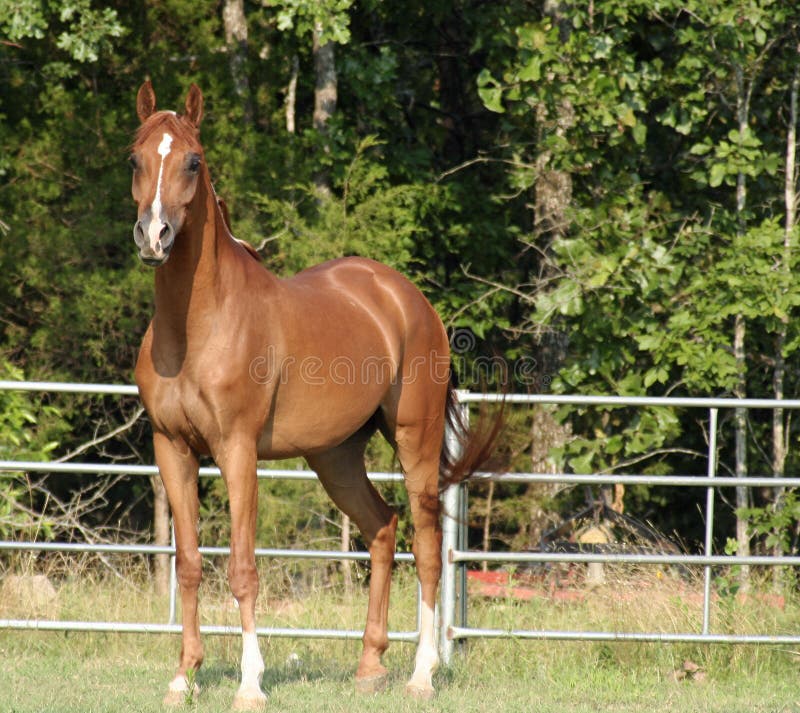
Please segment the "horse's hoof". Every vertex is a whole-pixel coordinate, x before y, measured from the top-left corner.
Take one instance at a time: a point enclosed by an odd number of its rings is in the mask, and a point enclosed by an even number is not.
[[[372,695],[382,691],[387,687],[389,675],[387,671],[376,675],[358,678],[355,679],[355,683],[356,691],[361,694]]]
[[[410,683],[406,685],[405,692],[408,697],[425,701],[431,700],[435,694],[435,689],[431,686],[422,686]]]
[[[172,708],[186,705],[196,700],[200,694],[200,688],[195,683],[190,694],[187,683],[187,686],[184,690],[177,685],[171,686],[162,701],[162,706]]]
[[[186,693],[181,691],[175,691],[169,690],[162,701],[163,706],[168,707],[175,707],[182,706],[186,700]]]
[[[257,692],[237,693],[232,704],[232,711],[261,711],[265,710],[267,702],[267,697],[262,691]]]

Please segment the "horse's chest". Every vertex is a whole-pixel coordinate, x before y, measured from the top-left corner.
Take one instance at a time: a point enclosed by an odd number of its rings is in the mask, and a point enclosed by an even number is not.
[[[148,394],[143,394],[147,408],[155,428],[167,434],[172,438],[183,440],[198,453],[212,454],[216,448],[237,425],[234,411],[224,388],[216,388],[209,382],[180,375],[173,378],[159,378],[152,384]]]

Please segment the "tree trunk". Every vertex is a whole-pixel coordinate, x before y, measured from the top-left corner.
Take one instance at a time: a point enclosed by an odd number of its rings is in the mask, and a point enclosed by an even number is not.
[[[166,492],[160,476],[154,476],[151,480],[154,496],[154,514],[153,518],[154,536],[154,544],[158,546],[169,546],[171,541],[170,534],[170,517],[169,506]],[[154,558],[154,574],[155,590],[158,595],[166,595],[169,589],[170,571],[170,558],[168,554],[156,554]]]
[[[296,132],[296,93],[299,74],[299,59],[297,54],[293,54],[291,62],[291,70],[290,79],[287,87],[285,101],[285,107],[286,129],[288,133],[294,135]]]
[[[318,21],[314,26],[313,39],[313,51],[315,75],[315,85],[313,123],[315,129],[323,135],[327,135],[328,123],[335,110],[337,101],[337,78],[335,64],[334,43],[329,41],[321,45],[322,25]],[[319,199],[328,199],[331,194],[329,171],[322,169],[315,176],[315,185]],[[326,141],[324,150],[327,154],[330,149]]]
[[[246,71],[246,64],[248,41],[248,31],[243,0],[225,0],[223,7],[222,14],[229,60],[233,85],[237,95],[242,103],[245,123],[251,124],[253,119],[253,112],[248,79]]]
[[[572,199],[572,179],[569,173],[551,167],[552,155],[551,151],[540,151],[535,161],[536,173],[534,211],[534,229],[536,237],[543,236],[548,246],[554,241],[564,236],[566,229],[566,215]],[[574,106],[565,98],[558,106],[555,116],[549,114],[546,107],[541,103],[537,108],[538,137],[540,144],[548,133],[564,136],[576,123]],[[569,39],[571,28],[564,3],[551,0],[544,2],[544,11],[559,28],[560,37],[563,43]]]
[[[746,398],[746,380],[745,347],[746,325],[744,317],[740,314],[735,317],[734,332],[734,353],[737,367],[738,379],[734,394],[738,398]],[[737,408],[735,412],[735,474],[737,478],[747,478],[747,409]],[[737,556],[750,556],[750,544],[747,520],[739,515],[739,510],[749,506],[749,488],[740,485],[736,490],[735,502],[737,511],[736,522]],[[750,569],[748,565],[741,565],[740,572],[740,585],[743,590],[747,590],[749,586]]]
[[[549,256],[551,246],[566,235],[568,227],[568,211],[572,202],[573,184],[571,173],[553,167],[553,152],[537,148],[535,163],[535,182],[533,188],[533,242],[541,254]],[[568,99],[562,99],[553,114],[543,102],[536,107],[536,125],[537,144],[542,147],[547,136],[554,134],[563,138],[575,124],[576,120],[574,107]],[[567,339],[554,331],[541,337],[537,346],[543,375],[557,373],[566,359]],[[545,0],[543,11],[559,29],[560,39],[565,43],[571,34],[571,23],[567,15],[569,4],[552,0]],[[539,279],[543,285],[555,274],[554,262],[546,259],[538,267]]]
[[[788,278],[791,268],[792,238],[796,223],[797,192],[796,187],[796,135],[798,115],[798,95],[800,91],[800,67],[794,71],[790,92],[789,122],[787,129],[785,179],[784,189],[785,203],[785,219],[783,249],[780,267],[784,277]],[[787,337],[789,320],[788,305],[782,305],[786,311],[781,317],[778,331],[775,342],[775,353],[773,377],[773,391],[775,400],[782,400],[785,396],[784,387],[786,364],[783,352]],[[772,430],[773,450],[772,469],[774,477],[783,477],[785,473],[785,463],[788,451],[784,424],[784,408],[774,408],[773,413]],[[782,506],[785,488],[777,486],[774,493],[774,505],[777,513]],[[780,588],[781,578],[780,568],[773,568],[773,584],[776,589]],[[776,556],[783,554],[780,544],[776,544],[772,553]]]
[[[747,373],[745,344],[746,336],[746,323],[744,314],[737,314],[734,323],[734,343],[733,348],[737,374],[737,382],[733,394],[738,398],[745,398],[747,394]],[[737,478],[745,478],[747,474],[747,413],[745,409],[735,409],[735,474]],[[750,500],[748,487],[736,487],[736,525],[737,555],[742,556],[750,556],[750,544],[747,521],[737,513],[740,509],[748,507]],[[752,85],[746,86],[742,69],[737,66],[736,71],[737,101],[737,115],[739,136],[743,137],[748,127],[750,95]],[[746,175],[740,171],[737,176],[736,197],[737,231],[739,236],[743,236],[746,229],[744,214],[747,196]],[[740,567],[740,585],[743,591],[749,590],[750,568],[746,564]]]

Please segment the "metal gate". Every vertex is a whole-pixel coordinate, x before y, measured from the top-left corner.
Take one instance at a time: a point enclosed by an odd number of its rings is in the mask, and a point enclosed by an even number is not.
[[[708,411],[708,462],[706,475],[671,475],[545,474],[523,473],[487,477],[501,481],[588,484],[644,484],[681,487],[706,488],[704,552],[698,555],[656,554],[471,552],[466,549],[463,528],[445,517],[443,554],[444,566],[441,600],[442,624],[440,643],[443,661],[448,662],[453,654],[455,642],[471,638],[502,638],[552,640],[617,641],[751,644],[799,644],[800,635],[745,635],[712,633],[710,616],[712,567],[739,565],[800,566],[800,556],[742,556],[713,554],[715,491],[721,487],[799,487],[800,478],[752,477],[717,477],[717,452],[718,418],[720,409],[751,409],[800,409],[800,400],[587,396],[510,394],[505,397],[466,393],[461,395],[461,403],[505,401],[511,403],[592,406],[612,406],[698,408]],[[496,629],[470,628],[467,624],[466,563],[483,561],[497,563],[563,562],[578,563],[618,563],[664,565],[700,565],[705,571],[701,631],[675,633],[651,632]],[[450,488],[444,495],[446,513],[467,513],[467,484]]]
[[[551,639],[601,641],[640,641],[769,644],[800,644],[800,635],[745,635],[714,633],[711,626],[711,577],[712,567],[738,565],[800,566],[799,556],[730,556],[713,554],[715,490],[720,487],[799,487],[800,478],[748,477],[743,479],[716,476],[718,416],[720,409],[800,409],[800,400],[735,399],[533,395],[511,394],[504,397],[460,392],[459,397],[465,411],[474,402],[495,402],[503,398],[507,404],[548,404],[586,406],[699,408],[708,411],[708,465],[706,475],[592,475],[519,473],[482,476],[502,482],[597,484],[613,483],[702,488],[706,489],[704,553],[697,555],[655,554],[473,552],[466,548],[466,520],[468,484],[452,487],[443,495],[443,571],[439,609],[441,654],[444,664],[450,661],[457,641],[473,638]],[[649,632],[497,629],[470,628],[467,624],[466,568],[471,561],[497,563],[590,563],[594,562],[663,565],[696,565],[704,568],[703,622],[699,631],[675,633]],[[57,621],[37,619],[0,619],[0,628],[24,630],[93,631],[132,633],[180,633],[180,625],[175,622],[174,542],[171,546],[0,541],[0,551],[81,552],[145,554],[168,554],[173,558],[169,621],[165,622]],[[21,472],[121,474],[148,477],[157,474],[156,466],[137,465],[8,461],[0,461],[0,476]],[[136,386],[42,382],[0,381],[0,389],[47,393],[137,395]],[[368,552],[358,552],[261,548],[255,550],[258,557],[307,559],[368,560]],[[361,639],[362,630],[279,628],[257,628],[257,634],[274,637]],[[316,479],[312,471],[258,469],[258,478]],[[202,634],[230,635],[241,634],[238,626],[202,625]],[[418,641],[418,630],[388,632],[391,641]],[[374,482],[402,481],[400,473],[369,473]],[[230,549],[222,547],[203,547],[200,552],[205,555],[227,555]],[[201,478],[220,475],[217,468],[201,468]],[[397,561],[413,561],[411,553],[397,553]]]

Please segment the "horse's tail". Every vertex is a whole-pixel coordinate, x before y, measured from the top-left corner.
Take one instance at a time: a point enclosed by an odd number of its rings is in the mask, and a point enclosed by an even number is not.
[[[477,421],[471,427],[463,412],[456,391],[453,378],[448,388],[445,415],[446,433],[442,447],[440,459],[439,492],[443,492],[450,486],[467,480],[488,463],[494,454],[505,424],[504,405],[501,401],[499,412],[492,414],[482,409]]]

